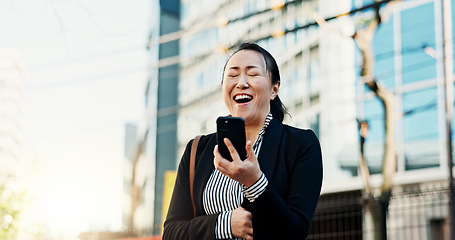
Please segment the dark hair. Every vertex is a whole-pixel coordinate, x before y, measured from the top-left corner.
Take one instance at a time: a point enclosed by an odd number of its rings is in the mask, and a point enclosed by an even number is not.
[[[236,53],[243,50],[250,50],[255,51],[261,54],[265,60],[267,72],[270,74],[271,84],[273,85],[280,82],[280,77],[278,65],[273,56],[269,52],[258,45],[254,43],[242,43],[235,51],[231,56],[231,57]],[[270,101],[270,110],[274,118],[282,122],[284,118],[285,114],[289,114],[286,108],[280,99],[278,95],[274,98],[275,99]],[[224,72],[226,64],[223,69],[223,75],[224,77]],[[227,64],[229,60],[225,63]]]

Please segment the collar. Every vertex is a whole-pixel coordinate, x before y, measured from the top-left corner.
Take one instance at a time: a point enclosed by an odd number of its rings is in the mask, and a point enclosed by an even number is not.
[[[259,134],[255,142],[252,146],[257,156],[257,151],[258,145],[259,147],[262,142],[263,136],[265,133],[270,123],[273,118],[273,115],[269,112],[267,116],[266,117],[265,122],[263,127],[259,133]]]

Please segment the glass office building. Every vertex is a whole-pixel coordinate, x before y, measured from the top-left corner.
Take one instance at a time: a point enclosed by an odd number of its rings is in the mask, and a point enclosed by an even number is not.
[[[215,121],[218,116],[229,114],[221,97],[221,77],[224,64],[231,52],[242,42],[249,41],[256,42],[271,52],[280,66],[282,81],[279,95],[292,115],[284,120],[288,124],[303,128],[311,128],[319,137],[323,145],[325,161],[334,163],[325,165],[325,172],[332,172],[331,176],[336,176],[332,181],[337,182],[341,179],[349,179],[348,172],[336,166],[343,147],[342,142],[354,147],[357,143],[357,129],[355,121],[356,107],[355,89],[356,91],[355,46],[351,39],[334,33],[322,31],[314,22],[314,15],[327,16],[349,11],[351,5],[345,1],[338,1],[323,8],[320,1],[291,1],[283,2],[259,0],[255,1],[182,1],[182,16],[181,23],[183,34],[180,40],[180,60],[181,66],[179,86],[179,103],[180,107],[178,124],[179,156],[188,141],[196,135],[215,131]],[[334,27],[343,27],[350,22],[345,19],[333,21]]]
[[[389,20],[381,25],[376,34],[373,45],[375,54],[375,76],[381,84],[395,93],[397,104],[396,110],[398,127],[396,132],[398,149],[397,156],[398,160],[397,169],[399,174],[420,169],[445,169],[447,165],[447,151],[445,147],[447,127],[445,123],[444,70],[443,52],[444,48],[442,30],[442,1],[408,1],[395,11]],[[384,142],[384,129],[383,110],[380,102],[368,89],[358,84],[358,117],[369,121],[371,129],[366,148],[371,149],[381,149],[380,145]],[[382,157],[382,150],[372,150],[368,158],[374,167],[373,171],[377,171]],[[453,44],[449,42],[445,44]]]
[[[351,36],[364,18],[369,17],[373,9],[369,7],[351,14],[340,15],[373,4],[374,0],[306,0],[284,1],[262,0],[237,1],[183,0],[181,4],[180,70],[179,83],[178,151],[176,165],[187,142],[198,134],[214,132],[216,117],[228,114],[221,96],[221,76],[224,64],[231,52],[242,42],[249,41],[256,42],[271,52],[280,66],[282,80],[279,94],[292,116],[285,119],[286,123],[302,128],[311,128],[318,136],[321,142],[324,160],[324,172],[323,195],[340,194],[355,191],[362,191],[364,184],[359,175],[359,141],[358,120],[367,120],[370,127],[365,147],[366,159],[372,173],[372,186],[379,187],[382,179],[380,174],[383,154],[384,134],[384,112],[381,102],[362,82],[360,75],[362,57]],[[415,0],[402,2],[393,7],[389,18],[383,20],[373,39],[374,61],[374,78],[383,86],[394,94],[397,103],[395,107],[397,171],[394,178],[395,192],[402,193],[411,186],[421,189],[428,185],[446,188],[448,176],[448,161],[447,132],[445,102],[445,68],[453,69],[453,55],[448,56],[450,61],[443,61],[444,49],[453,45],[453,25],[448,31],[443,29],[453,22],[454,1],[450,1],[449,20],[443,21],[443,0]],[[421,217],[424,225],[432,219],[447,219],[447,214]],[[397,218],[391,218],[391,223],[405,227]],[[429,230],[419,230],[421,235],[432,236]],[[321,18],[328,19],[327,24],[315,24]],[[453,83],[453,74],[446,77]],[[391,209],[395,206],[392,198]]]
[[[280,95],[292,116],[284,121],[298,127],[313,129],[319,137],[323,145],[326,172],[336,173],[327,175],[325,187],[342,179],[350,182],[357,177],[357,165],[359,157],[357,119],[369,121],[370,129],[366,144],[367,158],[373,172],[379,173],[383,153],[384,131],[383,108],[379,100],[361,81],[359,76],[362,60],[353,40],[348,36],[354,29],[361,16],[369,14],[367,10],[329,21],[327,29],[311,24],[315,22],[316,16],[326,18],[368,5],[375,1],[259,1],[204,1],[189,0],[182,2],[182,11],[181,64],[179,87],[179,155],[187,141],[199,133],[214,132],[216,116],[227,114],[220,92],[222,68],[229,54],[239,43],[247,41],[257,42],[272,53],[280,65],[282,80]],[[445,138],[444,79],[441,1],[420,0],[416,1],[404,1],[378,29],[373,42],[375,58],[375,76],[379,83],[395,94],[397,103],[396,112],[398,156],[397,174],[411,174],[415,170],[428,169],[446,171],[447,165]]]
[[[127,125],[125,131],[126,142],[125,151],[124,198],[123,221],[125,229],[141,236],[160,235],[161,229],[163,189],[165,172],[171,170],[175,170],[175,162],[177,151],[177,127],[178,105],[177,98],[178,94],[177,85],[178,87],[179,66],[178,61],[168,59],[178,59],[179,51],[179,43],[178,39],[162,41],[161,37],[178,32],[180,28],[180,0],[153,0],[151,4],[148,48],[150,61],[148,69],[149,75],[144,88],[144,118],[136,125]]]

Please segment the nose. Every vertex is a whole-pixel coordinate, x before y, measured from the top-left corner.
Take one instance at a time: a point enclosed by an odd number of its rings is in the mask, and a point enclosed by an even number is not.
[[[236,86],[237,88],[244,89],[249,87],[249,86],[246,75],[244,75],[242,74],[238,81],[237,85]]]

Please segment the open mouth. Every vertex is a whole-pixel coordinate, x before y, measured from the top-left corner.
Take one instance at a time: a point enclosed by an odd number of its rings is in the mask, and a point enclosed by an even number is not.
[[[250,102],[253,98],[252,96],[245,94],[237,94],[239,95],[235,95],[234,98],[233,98],[236,103],[245,103]]]

